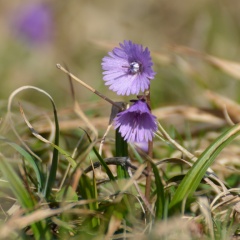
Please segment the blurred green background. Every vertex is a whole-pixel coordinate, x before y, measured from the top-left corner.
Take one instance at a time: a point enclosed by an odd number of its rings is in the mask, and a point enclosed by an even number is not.
[[[0,99],[7,99],[11,92],[22,85],[33,85],[44,89],[52,95],[58,106],[65,107],[72,104],[68,79],[66,75],[55,67],[56,63],[66,64],[70,71],[95,88],[117,101],[125,99],[109,91],[102,81],[101,59],[111,48],[126,39],[149,47],[152,53],[158,53],[160,57],[154,57],[154,68],[157,73],[156,79],[152,82],[152,94],[154,107],[172,104],[207,105],[202,96],[202,89],[211,89],[239,101],[240,86],[238,81],[214,68],[199,59],[193,57],[189,59],[178,55],[169,47],[173,44],[187,46],[196,50],[222,58],[239,61],[240,51],[240,2],[236,0],[198,0],[194,1],[164,0],[160,1],[154,0],[106,1],[108,0],[76,1],[0,1],[0,76],[1,82]],[[30,6],[42,4],[48,9],[50,30],[50,34],[45,41],[33,41],[27,38],[16,26],[24,11]],[[80,103],[99,100],[98,98],[78,84],[74,83],[77,97]],[[29,91],[23,93],[23,98],[34,103],[40,103],[43,99],[37,97],[34,92]],[[186,72],[185,64],[192,70]]]

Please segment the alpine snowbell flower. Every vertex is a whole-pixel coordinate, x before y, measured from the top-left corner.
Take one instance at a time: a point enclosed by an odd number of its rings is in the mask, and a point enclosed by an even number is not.
[[[142,45],[132,43],[131,41],[126,41],[126,39],[122,45],[120,42],[120,48],[114,48],[112,52],[108,52],[109,56],[105,56],[102,61],[103,75],[104,75],[103,79],[106,83],[105,84],[110,86],[109,88],[114,91],[119,95],[124,95],[137,94],[141,91],[143,92],[148,89],[150,84],[150,80],[154,78],[155,74],[152,68],[153,64],[148,48],[144,49]]]
[[[152,141],[154,134],[157,130],[157,125],[155,116],[151,114],[149,107],[145,101],[146,100],[135,100],[133,105],[132,105],[126,110],[122,112],[118,113],[114,120],[114,125],[115,129],[119,128],[119,131],[126,142],[135,142]]]

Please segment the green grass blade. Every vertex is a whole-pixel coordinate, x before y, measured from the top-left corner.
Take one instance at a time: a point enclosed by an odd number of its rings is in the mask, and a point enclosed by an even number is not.
[[[98,159],[106,172],[106,173],[111,181],[115,181],[115,179],[111,171],[108,166],[98,152],[94,146],[92,149]],[[86,131],[85,130],[86,136],[87,136],[90,143],[92,143],[92,141],[90,137]]]
[[[11,107],[13,99],[16,95],[17,94],[25,90],[34,90],[46,96],[50,101],[52,105],[53,109],[55,124],[55,136],[54,145],[58,146],[59,142],[59,125],[58,120],[56,107],[53,99],[50,94],[47,93],[47,92],[42,89],[32,86],[23,86],[14,91],[9,98],[8,105],[8,112],[11,113]],[[58,153],[59,153],[58,149],[54,148],[53,151],[52,161],[49,175],[47,179],[43,193],[46,199],[48,199],[55,181],[56,177],[57,168],[58,164]],[[23,110],[22,112],[22,113],[24,117]],[[20,109],[21,111],[21,107],[20,105]]]
[[[116,129],[115,134],[116,143],[115,141],[116,155],[116,157],[127,157],[128,155],[128,145],[126,141],[125,141],[121,135],[121,132],[120,134],[119,129]]]
[[[3,174],[8,181],[13,192],[16,197],[23,208],[29,211],[33,210],[35,205],[35,202],[24,186],[21,180],[10,165],[4,160],[0,158],[0,166],[2,174]],[[51,235],[47,228],[45,221],[41,221],[41,222],[34,223],[31,225],[33,233],[35,237],[35,239],[51,239]]]
[[[79,191],[81,195],[84,199],[93,200],[98,198],[97,194],[95,177],[91,180],[87,175],[83,174],[80,179],[79,184]],[[89,202],[89,204],[87,204],[89,209],[94,211],[98,210],[98,202],[96,201],[92,201],[94,202]],[[99,226],[100,222],[98,217],[94,217],[94,215],[91,219],[91,227],[94,228],[98,226]]]
[[[98,159],[106,172],[106,173],[111,181],[115,181],[115,179],[111,171],[108,166],[98,152],[94,146],[93,149],[93,150]]]
[[[152,161],[151,164],[155,178],[156,191],[157,197],[155,204],[155,215],[157,219],[162,219],[164,216],[164,211],[165,199],[164,188],[161,179],[159,175],[159,171],[155,164]]]
[[[56,179],[56,175],[58,164],[58,153],[59,153],[58,149],[54,148],[53,150],[52,163],[50,169],[50,173],[46,183],[44,194],[46,198],[47,199],[48,199],[51,192],[51,190],[53,186]],[[51,101],[53,108],[55,124],[55,136],[54,145],[57,146],[59,145],[59,126],[57,114],[57,111],[54,103],[52,99]]]
[[[234,139],[240,132],[240,124],[236,124],[223,133],[200,155],[198,159],[193,165],[180,184],[175,193],[171,202],[170,201],[169,209],[173,209],[172,208],[177,206],[183,199],[191,195],[197,188],[201,180],[204,176],[206,172],[209,167],[213,162],[222,149]]]
[[[26,117],[24,112],[20,104],[19,103],[20,107],[20,111],[29,129],[35,137],[39,139],[41,141],[45,143],[50,144],[53,148],[64,156],[68,161],[70,165],[74,168],[76,167],[76,163],[74,159],[64,150],[57,145],[51,142],[40,135],[33,127]],[[59,126],[58,129],[59,131]],[[55,142],[56,144],[56,139]]]
[[[115,134],[115,141],[116,157],[127,157],[128,155],[128,146],[127,142],[123,139],[119,131],[119,129],[116,129]],[[122,179],[127,178],[129,177],[127,172],[125,168],[122,166],[117,166],[117,173],[118,179]]]
[[[136,148],[133,144],[130,143],[129,145],[131,150],[133,151],[134,156],[135,156],[137,161],[142,164],[143,162],[144,164],[144,161],[140,154],[138,152]]]
[[[0,162],[1,171],[7,180],[8,178],[9,183],[14,194],[18,199],[20,203],[24,208],[31,209],[34,207],[34,202],[30,196],[26,189],[23,185],[22,182],[15,172],[12,168],[5,160],[1,159]]]
[[[165,212],[164,208],[165,204],[165,198],[164,187],[161,180],[158,169],[154,162],[152,162],[150,158],[148,159],[151,163],[151,167],[152,165],[153,172],[155,179],[156,190],[154,192],[154,196],[156,193],[157,197],[155,204],[155,215],[157,219],[161,219],[164,218],[164,214]],[[133,151],[134,156],[135,156],[138,161],[138,162],[143,163],[144,161],[140,154],[137,151],[135,147],[134,147],[131,143],[130,146]]]
[[[93,195],[93,199],[98,199],[98,195],[97,186],[96,179],[94,171],[93,170],[93,175],[92,184],[93,188],[92,186],[93,190],[92,188]],[[95,216],[92,220],[92,225],[95,227],[100,225],[100,221],[99,218],[95,218]],[[92,210],[98,210],[99,206],[97,201],[92,203],[93,204],[92,208],[94,209]]]
[[[37,180],[38,184],[38,191],[40,192],[42,190],[43,182],[42,176],[38,166],[36,162],[34,160],[30,154],[21,147],[15,143],[10,141],[9,140],[5,138],[0,136],[0,140],[6,143],[12,147],[23,156],[33,169],[36,175]]]

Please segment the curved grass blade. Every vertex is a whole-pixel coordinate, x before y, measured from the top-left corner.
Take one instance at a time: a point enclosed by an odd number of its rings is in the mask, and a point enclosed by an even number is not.
[[[21,147],[15,143],[10,141],[9,140],[5,138],[0,136],[0,140],[6,143],[12,147],[24,157],[31,166],[33,169],[36,175],[38,186],[38,191],[39,193],[42,189],[43,185],[43,179],[40,171],[38,166],[30,154]]]
[[[45,91],[39,88],[32,86],[23,86],[14,91],[9,98],[8,107],[8,111],[10,114],[11,110],[11,106],[13,99],[15,96],[15,95],[24,90],[30,90],[28,89],[34,90],[47,96],[50,101],[52,105],[53,109],[55,124],[55,136],[54,145],[58,146],[59,142],[59,125],[58,120],[56,107],[53,99],[50,94],[49,94]],[[45,197],[48,198],[50,194],[52,187],[55,181],[58,163],[58,149],[54,148],[53,151],[52,159],[52,163],[50,168],[50,172],[45,185],[44,194]]]
[[[46,184],[44,194],[46,198],[47,199],[48,199],[51,192],[51,190],[54,184],[56,177],[57,170],[58,164],[58,153],[59,153],[58,149],[54,148],[53,150],[52,163],[51,165],[49,177]],[[54,101],[51,99],[50,98],[52,105],[54,114],[55,126],[55,136],[54,145],[57,146],[59,145],[59,125],[58,121],[57,112]]]
[[[76,163],[74,159],[65,151],[61,148],[55,144],[44,138],[35,130],[26,117],[22,108],[20,104],[19,105],[20,111],[23,117],[25,122],[32,133],[33,135],[41,141],[51,145],[51,146],[63,155],[65,156],[65,157],[68,161],[70,165],[74,168],[76,167]]]
[[[59,133],[55,135],[55,139],[54,143],[51,142],[47,140],[42,137],[32,128],[30,128],[31,131],[33,135],[44,142],[49,143],[53,148],[52,165],[51,163],[50,171],[49,175],[45,184],[45,189],[44,187],[43,193],[46,199],[48,199],[49,196],[54,183],[55,182],[57,169],[58,163],[58,153],[61,152],[66,158],[70,163],[73,166],[75,166],[75,161],[63,150],[57,145],[59,140]],[[57,128],[57,132],[59,132],[59,128],[57,125],[56,130]]]
[[[192,167],[185,176],[184,178],[177,189],[175,194],[173,197],[172,201],[170,202],[169,209],[172,209],[178,206],[183,199],[191,195],[197,188],[202,179],[206,173],[206,172],[209,167],[213,162],[217,156],[225,146],[231,142],[240,132],[240,124],[236,124],[223,133],[199,156],[198,160],[194,163]]]

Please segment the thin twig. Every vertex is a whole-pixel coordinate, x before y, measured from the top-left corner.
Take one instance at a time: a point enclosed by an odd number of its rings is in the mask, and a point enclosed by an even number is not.
[[[69,75],[71,78],[78,82],[86,88],[100,97],[111,104],[115,106],[121,110],[123,110],[120,106],[110,99],[104,95],[99,92],[95,89],[90,86],[78,78],[63,67],[59,64],[56,64],[57,68]]]
[[[84,113],[79,104],[76,98],[76,97],[74,89],[71,75],[67,74],[69,80],[71,93],[74,104],[74,111],[85,123],[90,129],[91,130],[93,134],[95,139],[99,138],[98,137],[98,133],[95,127],[94,126]],[[66,66],[66,70],[69,72],[67,67]]]

